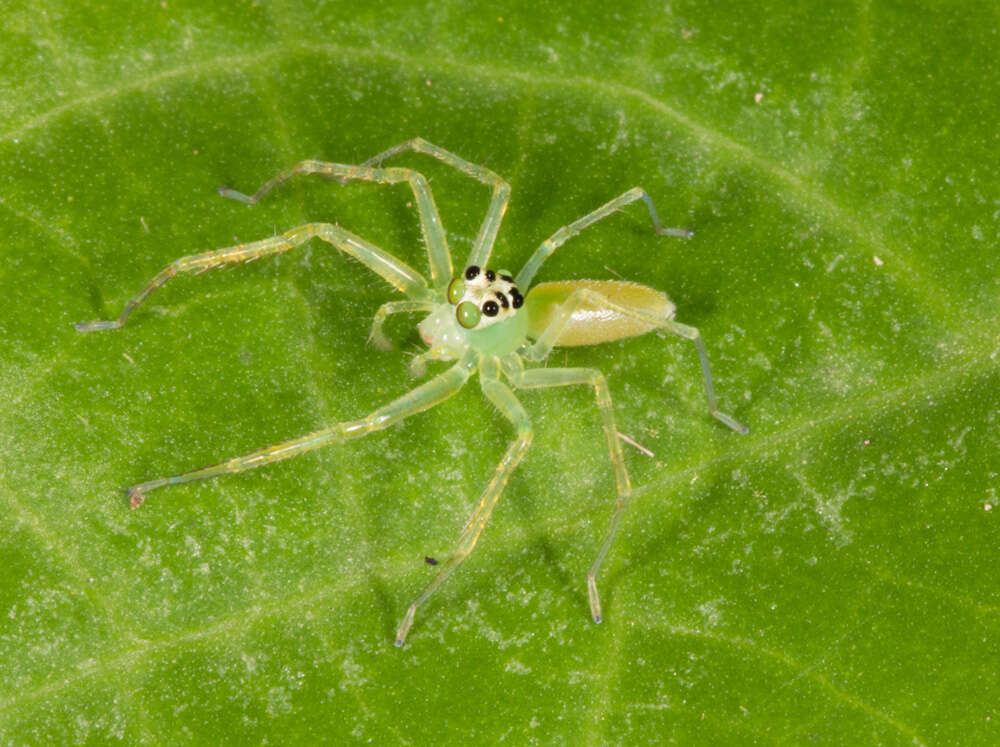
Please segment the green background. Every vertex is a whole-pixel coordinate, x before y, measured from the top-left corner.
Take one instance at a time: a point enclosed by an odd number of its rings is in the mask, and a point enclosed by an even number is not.
[[[375,741],[380,744],[663,744],[983,744],[1000,742],[998,525],[1000,134],[1000,18],[993,3],[531,3],[46,2],[12,2],[0,9],[0,538],[0,739],[14,743]],[[71,323],[114,314],[152,275],[178,256],[269,236],[308,220],[334,220],[424,270],[426,260],[407,188],[297,180],[254,209],[217,197],[220,183],[247,190],[303,157],[354,163],[418,134],[508,178],[514,191],[493,260],[516,271],[542,238],[637,183],[656,199],[665,223],[695,230],[689,241],[653,237],[640,205],[612,217],[560,249],[537,279],[630,278],[667,291],[706,339],[723,407],[752,428],[741,438],[708,417],[691,344],[657,335],[554,354],[551,364],[599,366],[608,376],[621,430],[656,456],[625,447],[636,496],[602,578],[605,624],[589,621],[584,576],[613,506],[613,481],[592,395],[583,389],[522,393],[538,434],[473,555],[420,614],[404,649],[391,646],[397,620],[433,571],[423,557],[446,557],[512,433],[472,385],[450,401],[383,433],[242,475],[153,493],[141,511],[129,512],[121,487],[219,460],[366,412],[414,386],[405,364],[418,345],[411,317],[392,318],[388,330],[400,348],[387,354],[364,344],[374,309],[394,295],[380,279],[319,242],[283,256],[170,283],[120,331],[78,335]],[[422,156],[404,156],[430,177],[459,265],[485,212],[488,190]]]

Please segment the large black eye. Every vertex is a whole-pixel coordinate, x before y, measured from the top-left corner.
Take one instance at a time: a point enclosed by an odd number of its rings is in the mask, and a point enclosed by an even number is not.
[[[496,277],[494,270],[486,269],[485,274],[487,281],[491,283],[495,281]]]
[[[490,300],[485,302],[482,307],[483,314],[489,317],[495,317],[499,312],[499,305],[494,301]]]
[[[465,278],[468,280],[472,280],[476,278],[480,272],[480,268],[477,266],[469,266],[465,271]]]
[[[523,298],[519,291],[515,288],[511,288],[509,291],[511,298],[512,306],[516,309],[520,308],[523,304]]]

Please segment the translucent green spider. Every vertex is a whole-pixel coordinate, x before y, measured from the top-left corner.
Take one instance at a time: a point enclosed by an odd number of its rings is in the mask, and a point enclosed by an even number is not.
[[[388,184],[408,182],[414,194],[430,265],[430,283],[405,263],[352,233],[330,223],[309,223],[272,238],[185,257],[170,264],[129,300],[116,320],[79,323],[78,331],[110,330],[123,326],[134,309],[172,277],[280,253],[319,237],[364,264],[408,298],[381,305],[374,318],[370,339],[382,348],[390,347],[381,329],[388,315],[407,311],[425,314],[417,329],[428,348],[411,363],[416,374],[423,374],[426,360],[457,361],[452,367],[363,418],[345,422],[211,466],[138,484],[128,489],[132,509],[140,506],[152,489],[236,473],[387,428],[456,394],[477,371],[483,394],[514,427],[516,435],[488,483],[451,556],[439,566],[437,574],[409,606],[396,634],[395,645],[402,646],[419,608],[472,551],[507,481],[527,451],[534,434],[529,417],[513,390],[586,384],[594,388],[615,475],[617,498],[609,526],[586,576],[592,620],[602,622],[596,579],[629,503],[631,488],[617,432],[612,404],[604,374],[589,368],[525,368],[525,362],[542,363],[555,346],[581,346],[616,340],[660,329],[692,341],[699,355],[710,414],[738,433],[748,429],[718,409],[705,347],[698,330],[674,321],[675,305],[661,292],[632,282],[585,280],[540,283],[524,294],[543,262],[571,237],[636,200],[645,200],[656,234],[688,238],[686,230],[663,228],[648,194],[637,186],[558,231],[542,243],[515,277],[507,271],[487,269],[489,256],[509,200],[510,186],[496,174],[419,138],[395,146],[357,166],[306,160],[276,175],[251,196],[221,187],[220,194],[252,205],[279,184],[298,174],[319,174],[343,183],[359,180]],[[426,178],[410,168],[381,168],[383,160],[407,150],[432,156],[492,188],[491,202],[463,271],[454,275],[446,236]]]

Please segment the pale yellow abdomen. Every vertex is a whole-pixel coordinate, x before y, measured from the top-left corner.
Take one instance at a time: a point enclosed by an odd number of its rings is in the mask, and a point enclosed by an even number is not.
[[[526,298],[524,311],[528,316],[528,334],[535,339],[545,331],[561,304],[565,302],[576,289],[585,288],[597,293],[613,303],[660,320],[674,319],[675,306],[664,293],[634,282],[606,280],[575,280],[542,283],[532,287]],[[643,334],[659,326],[649,321],[624,314],[620,310],[595,302],[587,301],[572,314],[555,343],[559,346],[577,346],[601,343]]]

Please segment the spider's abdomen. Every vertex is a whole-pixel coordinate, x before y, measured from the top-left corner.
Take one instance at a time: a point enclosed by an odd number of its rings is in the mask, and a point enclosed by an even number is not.
[[[533,339],[541,335],[552,321],[559,307],[578,289],[587,289],[601,295],[610,302],[662,320],[674,319],[675,306],[664,293],[634,282],[605,280],[575,280],[542,283],[533,287],[525,298],[524,311],[528,317],[528,333]],[[613,307],[588,300],[575,310],[554,344],[560,346],[580,346],[606,342],[643,334],[658,326],[623,314]]]

